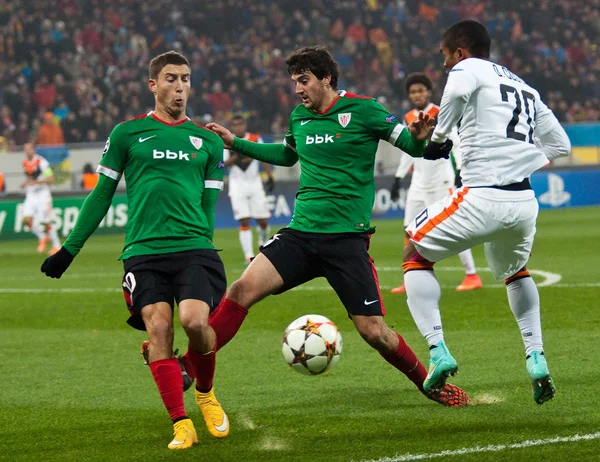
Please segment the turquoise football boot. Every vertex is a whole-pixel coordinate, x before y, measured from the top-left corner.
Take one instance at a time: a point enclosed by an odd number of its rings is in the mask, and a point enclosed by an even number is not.
[[[533,388],[533,398],[536,403],[540,405],[550,400],[555,396],[556,390],[549,372],[548,366],[543,351],[538,351],[536,350],[526,357],[526,366]]]
[[[456,361],[449,352],[443,340],[435,344],[430,347],[430,356],[428,373],[423,385],[424,390],[429,393],[443,389],[446,384],[447,377],[455,375],[458,371],[458,366]]]

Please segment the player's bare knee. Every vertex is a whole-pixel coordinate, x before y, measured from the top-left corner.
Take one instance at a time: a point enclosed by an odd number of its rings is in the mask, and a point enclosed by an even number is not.
[[[185,317],[180,317],[180,321],[183,328],[188,334],[193,333],[198,333],[202,332],[208,328],[208,316],[189,316]]]
[[[32,222],[32,218],[30,217],[24,217],[22,221],[24,225],[31,228],[33,223]]]

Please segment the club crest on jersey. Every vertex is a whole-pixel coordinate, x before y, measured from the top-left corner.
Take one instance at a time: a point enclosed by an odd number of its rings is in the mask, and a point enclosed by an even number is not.
[[[203,143],[203,140],[200,138],[192,136],[189,137],[192,144],[196,149],[200,149]]]
[[[351,113],[342,113],[338,114],[338,120],[341,126],[344,128],[350,123],[351,117]]]

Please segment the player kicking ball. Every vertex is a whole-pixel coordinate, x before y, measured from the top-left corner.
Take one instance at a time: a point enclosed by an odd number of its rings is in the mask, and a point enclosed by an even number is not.
[[[505,282],[509,304],[522,334],[525,347],[526,367],[533,389],[533,400],[540,405],[554,397],[555,389],[543,350],[539,294],[536,286],[525,266],[529,259],[535,235],[538,205],[529,180],[530,175],[556,157],[568,155],[570,148],[569,139],[553,113],[542,101],[538,92],[506,68],[489,60],[491,40],[484,26],[475,21],[467,20],[452,25],[442,36],[441,49],[449,75],[443,94],[437,125],[424,152],[424,159],[435,160],[448,157],[452,144],[449,140],[453,127],[458,125],[463,158],[462,176],[463,186],[450,197],[429,206],[406,228],[411,238],[404,251],[404,279],[410,312],[430,348],[429,371],[423,387],[427,391],[442,389],[448,376],[458,371],[458,365],[445,344],[439,307],[440,287],[433,269],[433,263],[483,243],[488,264],[495,278]]]
[[[459,172],[455,173],[450,159],[443,159],[432,161],[403,154],[401,158],[394,183],[391,189],[391,200],[398,200],[402,181],[412,168],[413,172],[406,198],[404,223],[406,227],[420,213],[428,206],[452,193],[455,185],[455,177],[460,178]],[[417,118],[420,111],[427,113],[431,118],[436,119],[439,112],[439,107],[431,102],[432,82],[424,73],[413,73],[408,76],[405,83],[406,92],[414,108],[405,114],[404,121],[406,125]],[[460,292],[475,290],[482,287],[482,282],[476,271],[475,265],[471,250],[468,249],[458,254],[465,271],[465,277],[461,284],[455,289]],[[453,149],[451,155],[455,160],[458,168],[460,164],[460,155],[457,132],[452,133]],[[391,293],[398,294],[405,293],[405,287],[404,284],[392,289]],[[408,243],[408,234],[406,233],[404,245]]]
[[[122,285],[130,316],[127,322],[133,327],[147,332],[149,343],[144,343],[145,356],[162,399],[174,425],[174,437],[167,448],[176,450],[189,448],[198,441],[196,430],[184,407],[182,370],[173,352],[173,327],[174,301],[178,306],[179,320],[189,339],[189,346],[186,355],[186,368],[196,379],[196,400],[210,433],[219,439],[229,434],[228,418],[216,398],[212,387],[215,368],[215,333],[208,323],[209,314],[221,299],[226,289],[226,279],[223,264],[213,244],[215,206],[218,195],[223,186],[223,142],[215,134],[191,121],[186,115],[186,105],[190,91],[190,67],[186,57],[172,51],[156,56],[149,64],[149,88],[155,99],[155,110],[115,126],[107,142],[98,168],[99,182],[84,203],[75,226],[61,249],[43,263],[41,270],[49,277],[60,278],[67,269],[107,212],[121,176],[126,176],[129,219],[123,253],[124,275]]]
[[[293,52],[285,62],[302,103],[291,114],[287,133],[283,144],[260,144],[238,138],[222,126],[212,123],[206,126],[223,138],[225,146],[252,158],[275,165],[292,166],[299,160],[302,172],[292,221],[263,245],[260,252],[237,281],[233,283],[210,322],[216,332],[218,347],[224,346],[238,331],[250,307],[271,294],[279,294],[318,277],[325,277],[340,299],[361,336],[372,347],[390,364],[408,377],[428,398],[448,406],[468,405],[468,396],[460,388],[447,384],[440,390],[425,391],[422,386],[426,376],[426,369],[400,335],[389,328],[383,318],[385,311],[373,260],[368,253],[370,238],[374,231],[370,221],[375,192],[374,179],[375,155],[379,140],[385,140],[413,156],[421,156],[427,138],[432,128],[432,119],[422,114],[406,128],[373,98],[337,91],[338,67],[331,54],[323,47],[306,47]]]

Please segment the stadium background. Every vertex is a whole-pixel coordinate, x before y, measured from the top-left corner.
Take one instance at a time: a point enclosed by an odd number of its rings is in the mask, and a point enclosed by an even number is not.
[[[470,390],[483,406],[446,420],[445,411],[423,406],[405,383],[402,398],[390,397],[385,380],[397,380],[362,348],[332,293],[322,291],[324,284],[262,302],[263,308],[249,318],[240,336],[224,354],[217,382],[227,401],[239,407],[231,414],[237,433],[251,438],[260,433],[260,447],[234,439],[226,446],[202,440],[215,460],[349,460],[515,441],[590,433],[600,427],[596,371],[579,366],[582,353],[595,349],[600,318],[590,306],[597,304],[600,275],[600,208],[574,208],[600,204],[600,0],[461,0],[308,0],[304,2],[233,0],[198,1],[70,0],[0,0],[0,169],[6,186],[0,197],[0,349],[4,354],[0,370],[0,460],[155,460],[164,438],[164,418],[152,382],[134,354],[139,340],[122,324],[118,256],[128,215],[123,185],[98,233],[116,233],[92,238],[70,273],[59,282],[42,279],[32,234],[23,231],[20,221],[23,143],[34,139],[39,153],[52,162],[58,181],[52,186],[56,221],[62,240],[73,226],[85,194],[80,181],[85,164],[97,165],[108,133],[116,123],[152,109],[154,103],[147,89],[147,63],[153,55],[172,49],[184,52],[192,64],[193,92],[188,109],[191,117],[203,124],[213,120],[227,125],[233,113],[244,113],[250,128],[268,140],[279,141],[296,100],[283,60],[297,45],[327,44],[342,67],[339,88],[376,97],[399,118],[410,106],[403,89],[406,74],[424,70],[435,82],[433,101],[438,104],[445,80],[437,41],[447,25],[466,17],[486,23],[493,39],[493,58],[536,87],[567,130],[573,145],[572,154],[537,173],[531,179],[542,209],[562,209],[541,212],[533,267],[563,275],[560,285],[541,275],[544,319],[560,394],[551,406],[532,413],[521,363],[521,347],[503,293],[484,271],[485,289],[464,299],[453,294],[455,261],[438,269],[446,300],[445,312],[454,317],[448,337],[474,356],[466,361]],[[278,344],[281,330],[292,318],[313,310],[332,317],[341,327],[348,346],[337,372],[312,385],[282,371]],[[397,284],[401,275],[401,221],[404,197],[392,204],[388,191],[398,160],[396,153],[382,142],[376,164],[377,195],[373,213],[379,228],[372,247],[384,291]],[[275,168],[276,188],[271,198],[274,225],[289,222],[299,169]],[[403,303],[386,295],[390,322],[399,325],[423,358],[427,353]],[[242,272],[236,232],[225,229],[216,233],[231,281]],[[565,449],[527,454],[527,460],[596,460],[593,440],[572,453]],[[217,227],[235,227],[226,193],[221,195],[217,210]],[[430,412],[443,421],[444,438],[430,438]],[[382,402],[399,406],[406,418],[401,422]],[[84,427],[88,440],[76,445],[71,436]],[[269,424],[279,418],[283,428],[277,435]],[[294,458],[303,451],[318,453],[328,456]],[[481,248],[474,251],[477,264],[485,264]],[[485,335],[486,355],[479,353],[480,335]],[[132,438],[131,442],[113,435],[114,428]],[[389,429],[406,427],[411,439]],[[239,387],[244,387],[246,403],[239,404]],[[262,410],[264,393],[270,397],[271,404]],[[491,363],[503,368],[500,380]],[[96,338],[110,351],[101,353]],[[88,453],[89,444],[104,448]],[[327,404],[330,412],[314,412]]]

